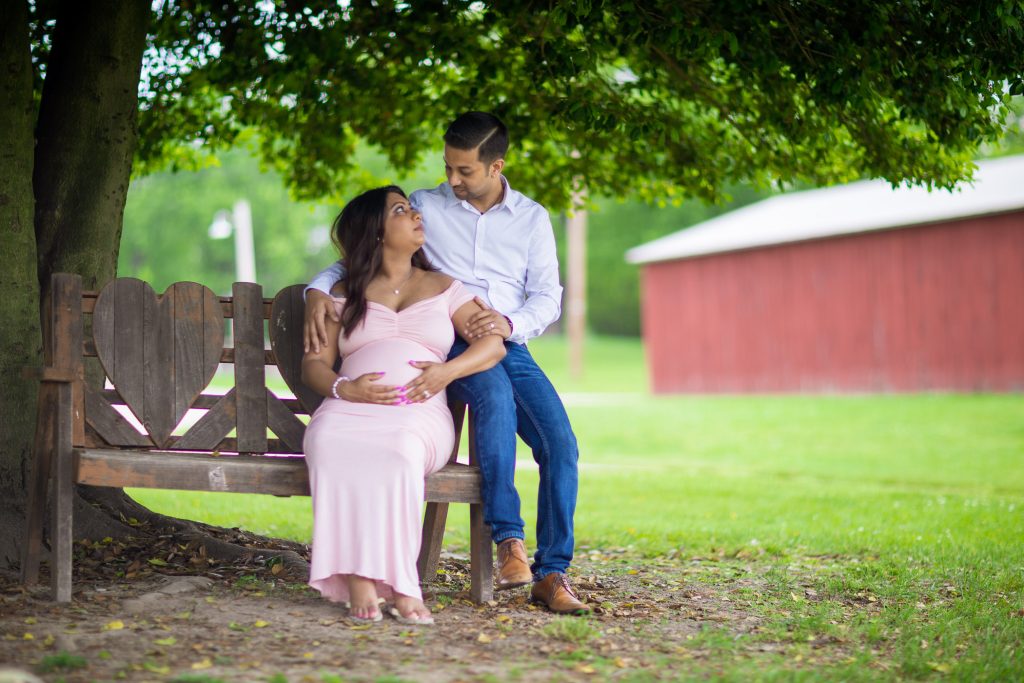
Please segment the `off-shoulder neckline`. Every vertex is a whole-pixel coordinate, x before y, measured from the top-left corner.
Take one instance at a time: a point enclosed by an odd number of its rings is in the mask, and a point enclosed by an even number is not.
[[[371,305],[385,310],[397,315],[421,304],[438,298],[448,293],[451,288],[454,287],[457,280],[453,279],[451,283],[442,291],[437,294],[418,300],[398,310],[393,309],[384,304],[367,299],[367,306]],[[336,296],[329,294],[331,298],[337,301],[345,301],[348,297],[340,296]]]

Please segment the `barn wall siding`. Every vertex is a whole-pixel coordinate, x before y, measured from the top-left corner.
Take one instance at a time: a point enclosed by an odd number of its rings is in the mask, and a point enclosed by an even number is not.
[[[651,362],[652,386],[656,392],[819,392],[1024,391],[1024,212],[849,236],[644,265],[642,275],[644,337]]]

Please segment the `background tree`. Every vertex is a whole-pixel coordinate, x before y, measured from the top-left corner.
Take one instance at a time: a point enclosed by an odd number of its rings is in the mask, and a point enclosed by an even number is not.
[[[714,200],[726,183],[836,182],[867,175],[947,187],[970,174],[970,159],[979,145],[998,136],[1008,97],[1024,90],[1024,8],[1014,0],[962,3],[861,0],[842,2],[572,2],[417,0],[410,2],[319,2],[241,3],[192,0],[154,4],[145,0],[64,2],[3,0],[0,57],[6,73],[0,92],[4,163],[0,171],[0,210],[7,266],[0,277],[0,363],[5,379],[20,377],[20,368],[39,364],[39,291],[54,270],[78,271],[92,288],[114,276],[126,192],[132,167],[139,174],[231,145],[242,130],[260,130],[262,158],[281,172],[299,197],[327,196],[358,171],[351,162],[359,139],[382,150],[394,167],[412,166],[452,116],[471,107],[491,109],[509,122],[516,146],[509,160],[520,188],[556,209],[566,206],[572,178],[582,178],[590,195],[634,195],[650,199],[694,196]],[[13,378],[0,386],[0,497],[0,550],[9,556],[17,545],[34,418],[32,384]],[[76,533],[116,534],[116,515],[130,504],[124,496],[86,492],[106,510],[76,517],[87,526]]]

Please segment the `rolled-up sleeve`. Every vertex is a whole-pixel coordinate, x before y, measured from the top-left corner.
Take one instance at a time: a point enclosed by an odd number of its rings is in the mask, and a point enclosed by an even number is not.
[[[334,284],[344,278],[345,270],[340,262],[335,262],[317,274],[310,283],[304,290],[303,295],[305,297],[310,289],[316,289],[329,295]]]

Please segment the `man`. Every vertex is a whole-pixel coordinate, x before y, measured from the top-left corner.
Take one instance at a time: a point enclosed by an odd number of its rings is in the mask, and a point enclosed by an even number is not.
[[[425,251],[435,267],[461,281],[476,294],[482,310],[473,316],[463,334],[467,338],[494,333],[505,339],[506,357],[492,369],[453,382],[446,388],[450,397],[469,404],[474,415],[476,450],[480,458],[485,517],[497,547],[498,565],[497,590],[533,584],[530,595],[556,613],[583,614],[590,609],[578,599],[566,576],[574,548],[573,519],[578,487],[576,440],[558,394],[525,345],[559,317],[561,296],[554,236],[546,209],[510,187],[502,172],[508,145],[507,128],[495,115],[473,111],[458,117],[445,132],[444,162],[448,181],[433,189],[413,192],[409,202],[422,214],[427,236]],[[519,498],[514,483],[517,432],[532,449],[540,472],[536,550],[532,566],[528,566]],[[322,326],[326,315],[337,316],[325,293],[344,275],[336,263],[315,277],[307,298],[305,338],[307,348],[328,343]],[[458,337],[448,358],[461,354],[469,345]]]

